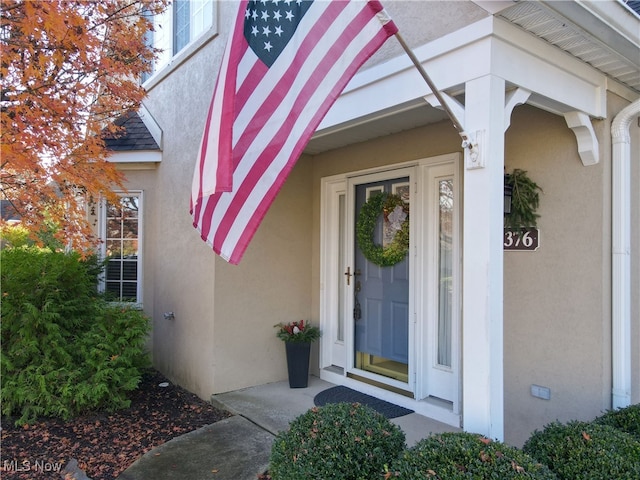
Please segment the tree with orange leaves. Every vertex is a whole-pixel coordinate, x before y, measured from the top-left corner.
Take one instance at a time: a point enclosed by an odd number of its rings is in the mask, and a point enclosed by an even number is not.
[[[119,134],[112,121],[125,113],[138,108],[146,93],[140,84],[141,75],[150,70],[156,52],[145,43],[145,35],[152,27],[150,16],[162,12],[168,0],[64,0],[33,1],[29,0],[1,0],[0,43],[2,53],[0,70],[1,146],[1,198],[8,200],[34,238],[52,226],[59,242],[82,251],[95,243],[86,214],[87,202],[101,197],[116,200],[114,189],[123,189],[124,177],[108,159],[102,136]]]

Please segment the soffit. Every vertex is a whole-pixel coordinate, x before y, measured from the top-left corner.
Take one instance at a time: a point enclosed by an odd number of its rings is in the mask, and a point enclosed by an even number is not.
[[[632,11],[622,10],[626,7],[612,2],[609,6],[620,9],[620,14],[629,16],[631,27],[635,27],[636,31],[631,30],[627,38],[624,32],[616,32],[614,28],[594,16],[597,12],[589,12],[577,2],[543,2],[523,1],[501,11],[498,16],[503,18],[590,65],[613,79],[640,93],[640,48],[638,44],[640,36],[640,20]]]
[[[313,155],[344,146],[359,143],[434,123],[448,120],[446,113],[439,109],[433,108],[425,101],[421,99],[416,101],[401,105],[373,115],[363,117],[354,122],[347,125],[341,125],[318,132],[307,145],[305,153]]]

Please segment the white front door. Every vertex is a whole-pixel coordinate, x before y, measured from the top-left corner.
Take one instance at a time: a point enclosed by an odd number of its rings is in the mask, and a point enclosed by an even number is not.
[[[390,170],[359,172],[323,179],[321,226],[321,325],[323,332],[321,343],[321,367],[350,378],[401,391],[417,400],[429,398],[441,400],[448,404],[453,412],[458,412],[459,394],[459,324],[459,220],[458,155],[446,155]],[[390,266],[380,266],[365,257],[357,240],[356,227],[363,204],[374,195],[381,192],[400,195],[409,205],[410,243],[406,258]],[[379,219],[373,241],[383,243],[384,222]]]

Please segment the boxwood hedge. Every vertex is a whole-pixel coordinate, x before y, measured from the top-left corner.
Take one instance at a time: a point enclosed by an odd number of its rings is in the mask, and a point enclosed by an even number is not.
[[[617,429],[625,432],[633,436],[636,440],[640,441],[640,404],[635,404],[621,409],[609,411],[595,420],[596,423],[604,425],[609,425]]]
[[[536,431],[527,441],[523,447],[524,451],[539,461],[546,464],[562,480],[598,480],[607,479],[626,480],[640,480],[640,443],[630,435],[609,425],[573,421],[566,424],[555,422],[548,425],[541,431]]]
[[[313,408],[291,422],[289,431],[282,432],[276,437],[271,452],[269,472],[273,480],[309,479],[336,480],[366,480],[379,478],[385,466],[397,458],[404,448],[405,436],[401,429],[371,408],[357,403],[337,403]]]
[[[413,447],[405,451],[400,459],[392,464],[391,473],[394,478],[405,480],[428,480],[499,479],[529,479],[552,480],[557,478],[546,466],[533,459],[518,449],[497,441],[490,440],[480,435],[463,432],[459,433],[444,433],[431,436],[420,441]]]

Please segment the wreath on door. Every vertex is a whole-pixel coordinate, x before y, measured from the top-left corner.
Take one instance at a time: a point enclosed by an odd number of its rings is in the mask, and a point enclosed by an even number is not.
[[[409,248],[409,205],[399,196],[394,194],[378,193],[370,197],[360,210],[356,227],[356,236],[359,247],[367,260],[382,267],[392,266],[404,260]],[[374,231],[380,214],[384,215],[385,227],[389,236],[394,235],[385,246],[374,243]]]

